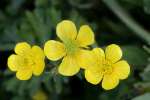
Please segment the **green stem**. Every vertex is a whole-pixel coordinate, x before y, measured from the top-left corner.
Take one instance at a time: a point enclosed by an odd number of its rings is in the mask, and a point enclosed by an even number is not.
[[[117,15],[120,19],[120,21],[121,19],[123,23],[124,22],[127,26],[128,27],[133,31],[134,31],[135,36],[136,35],[146,42],[150,45],[150,36],[149,32],[148,32],[141,27],[136,21],[131,18],[131,16],[129,16],[127,12],[120,6],[116,0],[103,0],[104,3]]]

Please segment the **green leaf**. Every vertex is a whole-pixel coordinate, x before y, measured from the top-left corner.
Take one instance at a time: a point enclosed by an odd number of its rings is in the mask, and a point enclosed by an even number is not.
[[[15,43],[4,43],[6,44],[0,43],[0,51],[2,51],[13,50],[14,46],[15,46]]]
[[[144,11],[148,14],[150,14],[150,0],[143,0],[144,6]]]
[[[35,4],[37,7],[46,6],[48,4],[48,0],[35,0]]]
[[[150,47],[144,46],[143,48],[150,54]]]
[[[150,63],[144,70],[144,72],[140,74],[143,80],[146,81],[150,81]]]
[[[22,5],[25,1],[26,0],[18,0],[20,1],[16,0],[11,0],[11,2],[9,6],[7,7],[7,11],[10,13],[15,15],[20,9]]]
[[[49,37],[47,36],[49,32],[49,28],[44,22],[44,18],[42,17],[45,17],[41,15],[44,14],[39,10],[35,10],[35,12],[34,13],[27,11],[29,12],[26,12],[27,19],[30,24],[31,28],[32,26],[34,36],[37,38],[38,42],[40,42],[40,44],[44,43],[46,39],[47,40]]]
[[[132,99],[133,100],[149,100],[150,98],[150,93],[146,93],[140,96],[138,96]]]
[[[54,87],[56,91],[57,94],[60,94],[62,90],[63,86],[62,85],[62,80],[60,76],[55,76],[53,77],[54,81]]]
[[[122,46],[123,52],[123,59],[127,60],[129,63],[130,64],[134,66],[143,66],[143,67],[148,64],[148,59],[149,55],[147,53],[142,47],[132,45],[128,45],[126,46]]]
[[[139,83],[135,83],[134,86],[136,89],[140,89],[144,91],[145,92],[149,92],[150,90],[150,82],[137,82]]]
[[[48,8],[46,12],[48,17],[49,18],[51,23],[50,24],[51,27],[55,28],[57,24],[57,23],[61,21],[61,17],[59,16],[61,16],[61,12],[58,10],[57,10],[53,7],[49,8]]]

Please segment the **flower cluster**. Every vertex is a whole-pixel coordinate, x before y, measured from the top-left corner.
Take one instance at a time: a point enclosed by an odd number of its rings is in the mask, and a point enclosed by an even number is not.
[[[87,25],[84,25],[80,27],[79,31],[78,32],[75,25],[72,21],[68,20],[65,20],[57,24],[56,31],[56,33],[59,38],[61,42],[53,40],[49,40],[45,43],[44,48],[44,50],[37,46],[32,47],[28,44],[24,42],[16,44],[15,51],[16,54],[12,54],[8,59],[8,66],[10,70],[15,71],[17,72],[16,77],[21,80],[27,80],[31,78],[32,74],[37,76],[41,74],[43,72],[45,65],[45,61],[44,63],[45,55],[49,60],[53,61],[62,60],[58,68],[58,72],[62,75],[67,76],[72,76],[76,74],[82,69],[84,70],[85,78],[88,82],[94,84],[99,84],[102,80],[102,86],[105,90],[109,90],[114,88],[118,85],[119,81],[127,78],[130,72],[130,67],[126,60],[121,60],[122,55],[122,51],[120,47],[118,45],[114,44],[107,46],[105,52],[100,48],[95,48],[92,50],[90,50],[90,45],[92,45],[95,41],[94,37],[94,33],[91,28]]]

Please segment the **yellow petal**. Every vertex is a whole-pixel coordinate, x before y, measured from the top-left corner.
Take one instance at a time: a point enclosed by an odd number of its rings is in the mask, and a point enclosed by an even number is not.
[[[89,70],[85,70],[85,77],[88,82],[94,84],[95,85],[99,83],[100,83],[101,79],[102,81],[103,74],[99,72],[96,73]]]
[[[16,77],[20,80],[27,80],[31,78],[32,74],[32,70],[28,69],[23,69],[25,70],[18,70],[17,74],[16,72]]]
[[[33,56],[34,54],[33,58],[34,57],[33,59],[35,63],[36,64],[32,66],[33,68],[33,74],[38,76],[39,75],[43,72],[45,65],[44,58],[45,58],[43,50],[39,47],[37,46],[33,46],[32,48]]]
[[[128,63],[126,61],[122,60],[123,61],[120,61],[114,64],[113,66],[114,70],[114,74],[117,74],[118,78],[121,79],[126,79],[129,75],[130,71],[130,67]]]
[[[20,55],[25,55],[28,51],[29,53],[31,48],[29,44],[25,42],[20,42],[22,43],[18,43],[15,48],[15,52]]]
[[[33,46],[32,48],[32,52],[34,56],[33,56],[36,61],[39,60],[43,60],[45,57],[43,50],[38,46]]]
[[[77,41],[78,41],[81,47],[86,47],[84,46],[90,45],[94,43],[94,34],[91,28],[87,25],[83,25],[82,27],[81,25],[81,29],[80,27],[79,33],[77,37]]]
[[[68,20],[65,20],[59,23],[58,24],[56,30],[57,36],[62,40],[71,39],[75,39],[77,35],[77,30],[75,25],[72,21]]]
[[[44,71],[45,65],[44,60],[40,60],[42,61],[37,61],[35,65],[33,67],[33,74],[37,76],[38,76]]]
[[[77,61],[81,68],[86,69],[88,69],[93,71],[96,70],[94,71],[101,70],[100,66],[101,68],[102,66],[102,62],[105,57],[104,52],[101,48],[96,48],[91,51],[82,49],[80,49],[76,55],[76,57]]]
[[[106,59],[113,63],[114,63],[120,60],[122,56],[122,52],[121,48],[117,45],[116,44],[112,44],[108,46],[107,46],[105,51],[106,55]]]
[[[55,61],[58,60],[63,57],[66,53],[64,45],[62,43],[52,40],[50,40],[46,42],[44,47],[44,51],[45,55],[49,58],[48,59]]]
[[[76,56],[76,60],[78,64],[81,68],[86,69],[89,67],[93,66],[94,63],[95,65],[95,60],[91,51],[80,49],[82,50],[79,50],[77,54],[74,56]]]
[[[62,61],[62,62],[59,67],[58,70],[59,73],[65,76],[72,76],[78,73],[80,69],[80,68],[76,61],[73,57],[69,56],[68,56],[64,57],[64,59]]]
[[[17,55],[12,54],[8,59],[8,66],[11,71],[17,71],[19,68],[20,67],[22,66],[22,62],[23,62],[21,57]]]
[[[102,86],[105,90],[109,90],[113,89],[119,84],[119,80],[116,75],[112,74],[113,75],[104,75],[103,81],[102,82]]]
[[[97,60],[97,63],[101,63],[102,65],[102,62],[105,58],[105,54],[103,50],[100,48],[95,48],[91,51],[94,53],[95,60]]]

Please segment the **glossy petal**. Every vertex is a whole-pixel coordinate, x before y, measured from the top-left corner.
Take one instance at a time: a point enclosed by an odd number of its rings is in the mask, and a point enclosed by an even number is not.
[[[33,46],[32,49],[33,56],[36,61],[41,60],[43,60],[45,57],[43,50],[38,46]]]
[[[93,55],[91,51],[81,49],[81,51],[80,49],[76,55],[76,60],[78,64],[81,68],[86,69],[89,67],[93,66],[94,63],[95,65],[95,59],[94,61]]]
[[[116,75],[104,75],[103,81],[102,82],[102,86],[105,90],[109,90],[113,89],[119,84],[119,80]]]
[[[114,70],[114,74],[117,74],[118,78],[121,79],[126,79],[129,75],[130,71],[130,67],[128,63],[126,61],[122,60],[123,61],[120,61],[114,64],[113,66]]]
[[[107,46],[105,51],[106,55],[106,59],[112,62],[113,63],[114,63],[120,60],[122,56],[122,52],[121,48],[117,45],[116,44],[112,44],[108,46],[108,48]]]
[[[23,60],[22,59],[20,56],[12,54],[8,59],[8,66],[11,71],[16,71],[20,68],[18,67],[22,67]]]
[[[66,54],[64,45],[62,43],[52,40],[50,40],[46,42],[44,47],[44,51],[45,55],[49,58],[48,59],[55,61],[58,60],[64,56]]]
[[[68,56],[64,57],[64,59],[62,61],[62,62],[59,67],[58,70],[59,73],[65,76],[72,76],[78,73],[80,69],[80,68],[76,61],[73,57],[69,56]]]
[[[18,43],[15,48],[15,50],[16,54],[23,55],[24,55],[28,52],[30,52],[31,48],[31,47],[28,43],[24,42],[20,42],[22,43]]]
[[[31,78],[32,74],[32,70],[30,69],[25,69],[23,70],[18,70],[17,74],[16,72],[16,77],[20,80],[27,80]]]
[[[80,27],[79,33],[77,37],[77,41],[78,41],[81,47],[86,47],[84,46],[90,45],[94,43],[94,34],[91,28],[87,25],[83,25],[82,27],[81,25],[81,29]]]
[[[85,70],[85,77],[88,82],[94,84],[95,85],[99,83],[100,83],[101,79],[102,81],[103,74],[98,72],[96,73],[89,70]]]
[[[44,60],[40,60],[42,61],[38,61],[33,67],[33,74],[37,76],[39,76],[43,71],[45,67],[45,65]]]
[[[77,35],[77,30],[75,25],[72,21],[66,20],[63,21],[59,23],[58,24],[56,28],[56,32],[58,37],[62,40],[65,41],[63,40],[70,39],[75,39]]]
[[[96,61],[97,59],[97,63],[101,63],[102,65],[102,62],[105,58],[105,54],[103,50],[100,48],[95,48],[91,51],[94,53],[95,59]]]

